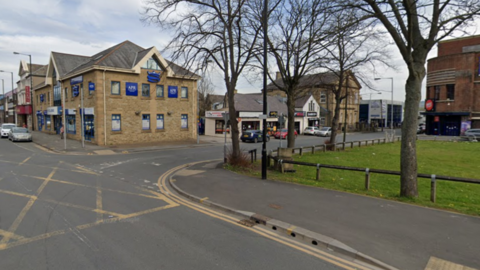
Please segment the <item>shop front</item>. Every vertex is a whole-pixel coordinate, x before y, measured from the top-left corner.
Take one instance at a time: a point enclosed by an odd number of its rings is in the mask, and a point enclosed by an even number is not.
[[[76,134],[76,109],[66,109],[65,113],[66,121],[66,127],[65,132],[68,134]]]
[[[80,109],[79,111],[81,119],[82,114],[84,119],[83,122],[84,138],[86,141],[90,141],[94,140],[95,136],[94,115],[94,108],[92,107],[90,108],[84,108],[84,110]]]
[[[47,108],[47,112],[48,118],[50,122],[50,126],[48,130],[52,131],[56,134],[60,134],[60,131],[62,123],[62,107],[60,106],[55,106],[53,107],[49,107]]]
[[[425,113],[426,117],[426,134],[429,135],[452,136],[458,136],[462,135],[465,131],[471,127],[470,113],[466,112],[430,112]]]
[[[37,120],[38,130],[41,131],[44,129],[44,113],[43,115],[42,111],[38,111],[36,112]]]
[[[321,127],[320,126],[320,119],[318,117],[318,113],[316,112],[307,112],[307,126]]]
[[[28,120],[28,116],[32,114],[32,109],[31,105],[17,105],[16,108],[17,119],[18,123],[17,123],[19,127],[27,126]]]

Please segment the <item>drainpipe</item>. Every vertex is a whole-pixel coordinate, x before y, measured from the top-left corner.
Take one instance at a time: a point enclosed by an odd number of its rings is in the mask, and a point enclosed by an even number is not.
[[[106,111],[106,88],[105,75],[106,69],[104,69],[103,74],[103,87],[104,109],[104,143],[106,147],[107,145],[107,140],[106,129],[107,131],[106,124],[106,120],[107,116]]]

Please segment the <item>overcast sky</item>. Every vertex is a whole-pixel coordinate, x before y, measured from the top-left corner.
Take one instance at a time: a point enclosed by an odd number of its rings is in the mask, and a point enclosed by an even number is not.
[[[89,56],[124,41],[129,40],[145,48],[154,46],[161,52],[171,36],[153,26],[145,26],[139,21],[142,0],[31,0],[1,0],[0,17],[0,70],[14,72],[14,82],[18,81],[19,64],[22,59],[28,61],[28,56],[14,55],[14,51],[32,55],[32,63],[37,64],[47,64],[51,51]],[[407,70],[396,48],[392,46],[395,56],[391,60],[398,65],[398,71],[387,70],[378,76],[394,78],[394,100],[404,101],[405,97],[404,87],[407,74]],[[253,82],[242,80],[237,88],[240,93],[259,92],[262,86],[261,80]],[[216,93],[221,94],[225,93],[225,87],[220,76],[213,76]],[[11,75],[7,73],[0,73],[0,79],[5,79],[5,91],[11,91]],[[375,81],[375,86],[382,90],[390,91],[390,80]],[[372,95],[372,98],[390,99],[390,93],[384,93],[380,95]],[[369,89],[363,88],[361,93],[370,93]],[[436,48],[430,55],[434,57],[436,53]],[[364,95],[363,99],[369,99],[370,95]]]

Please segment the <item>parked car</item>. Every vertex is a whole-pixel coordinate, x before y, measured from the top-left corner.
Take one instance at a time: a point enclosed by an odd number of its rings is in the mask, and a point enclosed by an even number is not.
[[[286,139],[288,135],[288,130],[286,129],[281,129],[277,131],[274,136],[275,136],[276,139]],[[298,134],[296,130],[294,130],[294,134],[295,138],[299,135]]]
[[[331,129],[332,131],[331,127],[322,127],[317,134],[317,136],[321,136],[326,137],[331,135]]]
[[[304,133],[305,135],[309,134],[310,135],[318,135],[316,134],[320,131],[318,127],[309,126],[305,128]]]
[[[32,135],[27,128],[23,128],[15,127],[13,128],[11,128],[8,134],[8,139],[12,141],[12,142],[23,141],[27,141],[31,142],[32,140]]]
[[[478,140],[476,141],[480,140],[480,129],[470,129],[465,132],[464,136],[467,140],[471,141]]]
[[[241,138],[242,142],[252,142],[256,143],[260,141],[263,141],[263,131],[259,130],[245,130],[247,131],[243,132]],[[267,143],[270,139],[270,137],[267,133],[266,139]]]
[[[8,132],[9,134],[10,129],[16,127],[16,125],[12,123],[4,123],[3,125],[2,123],[0,130],[1,138],[8,137]]]

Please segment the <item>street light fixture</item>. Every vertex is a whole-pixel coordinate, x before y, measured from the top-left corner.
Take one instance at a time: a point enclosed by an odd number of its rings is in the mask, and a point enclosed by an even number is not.
[[[33,75],[32,64],[31,55],[29,54],[25,54],[17,52],[12,52],[14,53],[12,54],[29,56],[29,62],[30,88],[30,102],[32,109],[31,115],[31,119],[32,123],[31,126],[32,132],[34,129],[34,118],[33,120],[34,114],[33,115],[34,110],[33,93]],[[12,81],[13,83],[13,80]]]
[[[385,78],[374,78],[375,80],[390,79],[391,81],[391,120],[390,125],[392,133],[393,135],[393,77],[389,77]]]

